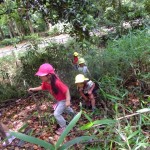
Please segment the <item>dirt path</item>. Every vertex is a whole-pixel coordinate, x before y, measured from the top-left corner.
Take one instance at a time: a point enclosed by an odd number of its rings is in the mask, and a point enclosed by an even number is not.
[[[16,45],[15,47],[13,46],[8,46],[1,48],[0,49],[0,57],[1,57],[5,56],[10,55],[14,52],[20,52],[25,51],[28,49],[26,48],[30,46],[30,42],[28,41],[29,42],[24,42]],[[69,38],[69,35],[67,34],[64,34],[60,35],[54,37],[50,37],[42,38],[40,43],[38,45],[39,48],[43,48],[47,46],[49,46],[47,45],[51,42],[64,43],[66,43]]]

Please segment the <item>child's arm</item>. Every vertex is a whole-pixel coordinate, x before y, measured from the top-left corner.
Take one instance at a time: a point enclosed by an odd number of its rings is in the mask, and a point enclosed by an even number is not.
[[[89,95],[91,95],[93,90],[95,87],[95,83],[93,83],[93,84],[89,91],[88,92]]]
[[[80,88],[79,91],[80,94],[84,99],[85,100],[87,101],[88,99],[82,91]]]
[[[30,88],[27,90],[30,92],[34,91],[38,91],[42,90],[42,86],[38,86],[40,87]]]
[[[69,88],[66,93],[66,107],[69,107],[70,105],[70,98],[71,100],[70,95]]]

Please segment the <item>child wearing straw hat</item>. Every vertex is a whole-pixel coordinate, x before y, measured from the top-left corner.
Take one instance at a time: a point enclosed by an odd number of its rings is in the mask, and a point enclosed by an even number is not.
[[[96,108],[95,105],[95,99],[94,95],[97,89],[96,88],[95,83],[87,78],[82,74],[78,74],[75,78],[75,84],[77,85],[77,89],[78,89],[80,95],[82,96],[86,103],[86,105],[90,105],[88,104],[90,103],[92,107],[92,109],[94,112]]]

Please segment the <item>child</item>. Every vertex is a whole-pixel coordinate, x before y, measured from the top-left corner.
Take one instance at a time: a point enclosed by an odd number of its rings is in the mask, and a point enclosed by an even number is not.
[[[56,119],[56,120],[60,127],[56,132],[58,135],[62,134],[62,133],[66,127],[66,120],[63,118],[62,113],[66,111],[66,112],[71,114],[74,115],[74,112],[70,106],[70,95],[69,88],[60,80],[56,74],[55,75],[54,69],[50,64],[46,63],[40,66],[38,71],[35,75],[39,76],[42,81],[42,82],[41,86],[33,88],[29,88],[28,92],[29,91],[33,91],[46,90],[57,100],[57,103],[55,107],[54,108],[54,116]]]
[[[88,73],[90,76],[90,73],[87,66],[86,65],[84,58],[80,58],[78,62],[79,65],[78,70],[86,76]]]
[[[78,55],[80,55],[76,52],[74,52],[73,57],[73,64],[76,70],[78,69]]]
[[[96,107],[95,106],[95,99],[94,94],[96,91],[95,83],[87,78],[84,78],[86,77],[82,74],[78,74],[75,78],[75,83],[77,86],[78,90],[80,94],[86,102],[86,104],[87,106],[89,102],[90,102],[92,106],[92,110],[95,111]]]

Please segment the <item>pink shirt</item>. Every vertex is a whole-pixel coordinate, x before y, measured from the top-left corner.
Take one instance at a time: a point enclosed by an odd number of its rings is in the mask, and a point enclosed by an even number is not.
[[[58,87],[58,94],[57,95],[53,93],[51,86],[49,83],[45,82],[42,83],[42,90],[48,90],[51,95],[57,100],[59,101],[67,99],[66,98],[66,93],[68,89],[68,88],[63,82],[58,79],[57,78],[55,85],[56,84],[57,89]]]

